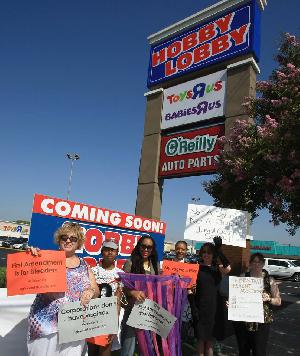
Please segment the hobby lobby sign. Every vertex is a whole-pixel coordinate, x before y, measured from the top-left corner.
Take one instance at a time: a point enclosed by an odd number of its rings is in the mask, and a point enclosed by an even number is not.
[[[151,48],[148,78],[148,87],[158,83],[200,68],[240,55],[251,52],[258,58],[258,45],[259,35],[258,33],[260,12],[257,7],[256,1],[249,1],[247,4],[230,12],[218,17],[203,25],[197,26],[160,44],[155,45]]]

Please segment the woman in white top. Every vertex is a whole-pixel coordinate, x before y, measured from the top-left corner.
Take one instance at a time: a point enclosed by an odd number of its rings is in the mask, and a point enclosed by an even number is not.
[[[92,268],[92,271],[95,277],[100,290],[100,297],[118,296],[120,301],[121,291],[121,287],[122,287],[118,273],[123,271],[115,266],[115,260],[118,253],[118,245],[113,241],[104,241],[101,252],[103,259],[98,265]],[[116,336],[117,335],[102,335],[87,339],[88,343],[88,356],[111,356],[112,343]]]

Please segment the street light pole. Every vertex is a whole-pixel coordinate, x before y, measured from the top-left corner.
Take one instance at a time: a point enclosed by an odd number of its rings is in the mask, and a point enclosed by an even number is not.
[[[69,179],[68,186],[67,196],[67,200],[69,200],[71,189],[71,184],[72,180],[73,170],[74,163],[75,161],[80,159],[80,156],[78,154],[74,153],[67,153],[67,158],[71,160],[71,166]]]

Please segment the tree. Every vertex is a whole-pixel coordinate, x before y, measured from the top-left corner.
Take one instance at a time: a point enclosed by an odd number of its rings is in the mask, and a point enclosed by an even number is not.
[[[257,82],[258,98],[247,98],[244,106],[252,121],[237,120],[228,137],[223,137],[219,139],[222,149],[216,179],[204,183],[205,189],[214,199],[215,205],[223,207],[245,210],[251,213],[253,219],[257,216],[259,210],[265,208],[269,210],[274,224],[286,223],[288,232],[293,236],[300,225],[300,44],[299,39],[289,34],[284,34],[277,57],[278,69],[273,71],[268,81]]]

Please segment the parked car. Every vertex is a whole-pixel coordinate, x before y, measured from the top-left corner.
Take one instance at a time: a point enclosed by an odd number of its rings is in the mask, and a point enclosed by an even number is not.
[[[0,236],[0,246],[2,246],[3,242],[7,240],[9,238],[5,236]]]
[[[270,275],[279,278],[293,279],[295,281],[300,281],[300,267],[295,266],[291,260],[285,259],[281,259],[265,258],[265,264],[264,269],[266,269]]]
[[[22,244],[28,241],[27,240],[26,238],[19,237],[21,238],[16,238],[12,237],[14,238],[7,238],[4,242],[3,240],[2,246],[5,247],[9,248],[13,248],[13,245]]]
[[[300,260],[293,260],[291,261],[296,267],[300,267]]]
[[[20,242],[13,244],[12,247],[13,248],[15,249],[26,250],[27,246],[28,248],[28,243],[26,242]]]

